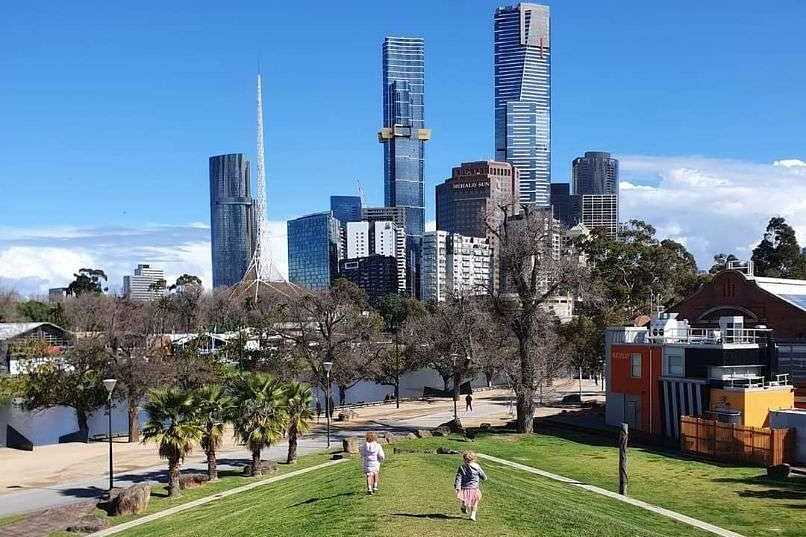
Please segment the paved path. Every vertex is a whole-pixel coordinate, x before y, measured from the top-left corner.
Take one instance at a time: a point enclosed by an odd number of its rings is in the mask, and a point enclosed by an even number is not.
[[[121,524],[91,534],[87,537],[103,537],[114,534],[169,516],[236,494],[250,490],[262,486],[270,484],[344,462],[349,459],[341,459],[339,460],[329,461],[318,465],[294,471],[278,476],[251,483],[209,496],[205,497],[170,508]]]
[[[682,514],[674,511],[657,506],[595,486],[587,484],[559,475],[518,463],[480,453],[478,457],[500,464],[570,485],[635,506],[660,515],[695,527],[702,530],[724,537],[744,537],[743,535]]]

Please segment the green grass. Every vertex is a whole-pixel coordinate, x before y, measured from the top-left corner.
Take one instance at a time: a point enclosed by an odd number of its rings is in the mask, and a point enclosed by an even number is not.
[[[806,533],[806,479],[779,481],[767,479],[763,468],[723,464],[692,460],[640,448],[631,448],[628,453],[629,495],[749,536],[770,536],[803,537]],[[474,450],[536,467],[614,491],[618,490],[618,452],[614,442],[602,444],[602,438],[584,434],[560,432],[564,437],[541,434],[525,436],[507,435],[483,435],[472,441],[457,437],[428,439],[401,443],[401,447],[448,447],[459,450]]]
[[[321,537],[374,535],[381,536],[403,536],[452,537],[469,534],[491,536],[559,536],[574,535],[597,536],[704,536],[704,532],[610,499],[494,464],[486,464],[491,479],[484,487],[485,498],[479,511],[479,521],[474,523],[461,516],[452,488],[457,456],[413,455],[391,455],[382,472],[381,492],[373,497],[364,494],[358,461],[352,461],[233,496],[184,513],[132,529],[122,534],[128,537],[166,535],[177,537],[277,535],[305,535]]]
[[[28,515],[26,514],[18,514],[14,515],[11,515],[3,517],[0,517],[0,527],[4,526],[11,523],[24,518]]]

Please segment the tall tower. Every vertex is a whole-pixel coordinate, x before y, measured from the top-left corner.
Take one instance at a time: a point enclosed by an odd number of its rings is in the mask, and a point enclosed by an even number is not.
[[[602,229],[612,236],[617,236],[619,225],[619,205],[618,184],[619,180],[618,161],[606,152],[586,152],[584,156],[574,159],[572,163],[572,182],[573,194],[572,198],[574,218],[591,229]]]
[[[551,70],[550,15],[548,6],[526,3],[496,9],[494,20],[494,73],[495,147],[496,161],[508,161],[520,171],[520,202],[548,206],[550,202],[550,192],[551,170],[550,166],[551,96],[550,74]]]
[[[385,206],[390,207],[403,207],[406,213],[405,228],[408,246],[409,291],[415,295],[417,291],[417,268],[419,264],[420,241],[424,231],[424,147],[432,132],[424,125],[424,41],[420,38],[398,37],[387,37],[382,44],[383,74],[382,78],[383,106],[383,124],[378,134],[379,141],[384,145],[384,178]]]

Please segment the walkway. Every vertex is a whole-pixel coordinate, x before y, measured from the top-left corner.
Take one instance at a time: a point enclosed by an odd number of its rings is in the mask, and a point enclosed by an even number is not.
[[[695,527],[702,530],[724,537],[744,537],[743,535],[682,514],[674,511],[657,506],[595,486],[587,484],[562,476],[522,464],[484,454],[478,453],[478,457],[523,471],[534,474],[556,481],[581,488],[600,495],[635,506],[660,515]]]

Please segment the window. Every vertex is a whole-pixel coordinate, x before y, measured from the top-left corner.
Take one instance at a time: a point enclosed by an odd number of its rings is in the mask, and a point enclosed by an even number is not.
[[[663,375],[671,377],[684,377],[684,371],[683,356],[679,354],[668,354],[663,357]]]
[[[641,354],[635,353],[630,355],[631,374],[632,378],[641,378]]]

